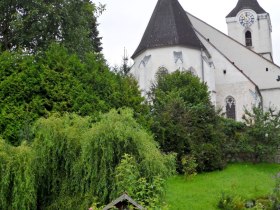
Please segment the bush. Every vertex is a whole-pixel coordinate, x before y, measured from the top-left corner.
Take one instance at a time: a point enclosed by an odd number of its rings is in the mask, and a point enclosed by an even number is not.
[[[280,145],[279,141],[280,137],[280,110],[278,112],[271,108],[267,111],[264,111],[262,107],[254,107],[251,113],[246,109],[244,119],[247,125],[246,134],[248,139],[248,143],[250,147],[250,152],[254,162],[273,161]]]
[[[196,160],[194,156],[190,155],[185,155],[187,156],[183,156],[181,162],[183,168],[183,172],[186,177],[189,178],[190,178],[197,175],[197,171],[196,169],[198,165],[196,162]]]
[[[245,208],[245,199],[244,201],[241,197],[234,195],[230,195],[223,193],[220,199],[218,204],[218,208],[224,210],[244,210]]]
[[[60,210],[85,209],[92,205],[93,201],[100,206],[107,204],[117,191],[122,191],[125,187],[124,181],[133,180],[137,188],[131,184],[129,190],[133,192],[144,192],[144,199],[154,199],[149,201],[143,200],[154,205],[158,205],[164,179],[175,172],[175,156],[162,154],[159,149],[151,134],[147,133],[133,118],[133,112],[129,109],[121,109],[113,110],[107,114],[101,115],[99,122],[93,123],[91,117],[82,117],[72,114],[66,114],[62,116],[55,114],[48,118],[38,120],[33,129],[35,140],[30,145],[24,144],[18,147],[10,146],[0,139],[0,209],[6,210],[17,209],[33,209]],[[134,178],[121,176],[122,170],[129,170],[136,174]],[[128,154],[134,159],[126,158],[124,154]],[[132,166],[129,168],[121,167],[125,165]],[[117,178],[113,177],[118,174]]]
[[[177,71],[171,74],[164,72],[157,73],[157,79],[151,90],[150,95],[152,115],[154,122],[152,126],[152,130],[163,151],[166,152],[173,152],[177,153],[177,169],[179,173],[183,173],[182,158],[186,155],[192,154],[195,158],[198,164],[197,171],[211,171],[223,168],[226,164],[223,151],[223,146],[225,138],[221,130],[220,118],[215,111],[214,107],[211,103],[207,85],[200,82],[199,78],[194,76],[189,72],[184,72]]]

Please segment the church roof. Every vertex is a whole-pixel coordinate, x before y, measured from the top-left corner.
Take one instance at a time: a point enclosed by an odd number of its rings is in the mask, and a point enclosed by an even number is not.
[[[133,59],[142,52],[147,49],[166,46],[179,45],[185,46],[198,49],[205,48],[200,41],[197,36],[193,29],[192,25],[186,13],[178,1],[179,0],[158,0],[158,1],[148,25],[140,43],[138,47],[132,56]]]
[[[251,9],[257,13],[258,14],[268,13],[259,5],[259,4],[257,0],[238,0],[238,2],[235,8],[226,16],[227,18],[230,17],[235,17],[241,10],[246,9]]]

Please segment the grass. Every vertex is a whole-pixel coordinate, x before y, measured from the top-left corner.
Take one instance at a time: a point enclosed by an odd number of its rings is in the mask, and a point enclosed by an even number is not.
[[[218,201],[221,196],[222,192],[229,193],[233,193],[247,199],[266,195],[272,192],[275,182],[274,177],[280,170],[280,165],[274,164],[259,164],[255,165],[251,164],[234,164],[228,166],[225,170],[216,172],[201,174],[191,179],[187,179],[181,176],[177,176],[170,178],[167,182],[167,187],[166,198],[170,210],[216,210]]]

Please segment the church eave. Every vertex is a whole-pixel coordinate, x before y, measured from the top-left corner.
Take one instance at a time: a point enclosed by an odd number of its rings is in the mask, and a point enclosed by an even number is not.
[[[143,53],[147,50],[157,49],[161,48],[174,47],[181,47],[190,49],[199,50],[199,51],[202,50],[206,50],[206,49],[203,44],[200,47],[187,45],[179,44],[175,44],[171,43],[171,44],[160,45],[147,48],[140,51],[136,53],[136,52],[130,57],[133,59],[134,59],[138,56]]]

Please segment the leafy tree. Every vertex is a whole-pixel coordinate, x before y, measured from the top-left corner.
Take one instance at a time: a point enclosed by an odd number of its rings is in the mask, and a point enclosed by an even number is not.
[[[248,145],[250,146],[248,151],[252,156],[255,162],[267,161],[273,159],[279,147],[280,131],[280,112],[270,108],[265,112],[262,107],[254,107],[251,112],[247,110],[245,110],[244,120],[248,126],[246,130]]]
[[[15,0],[11,1],[7,0],[2,0],[0,3],[0,10],[2,11],[0,15],[0,39],[1,51],[22,49],[32,53],[41,49],[45,50],[53,42],[57,42],[61,43],[65,46],[72,52],[74,52],[81,56],[85,53],[94,51],[99,53],[102,49],[99,34],[97,28],[97,14],[103,11],[104,7],[98,7],[89,0],[53,0],[49,1],[41,0],[32,0],[28,1],[24,0]]]
[[[80,115],[84,116],[88,115],[97,117],[100,112],[106,112],[113,108],[130,107],[135,110],[135,115],[141,122],[145,123],[145,119],[141,113],[148,113],[147,105],[145,106],[136,82],[133,78],[116,74],[110,71],[106,65],[102,57],[93,53],[87,54],[83,60],[79,59],[76,55],[69,54],[66,49],[57,45],[52,45],[46,52],[35,55],[30,55],[19,53],[4,52],[0,56],[0,131],[4,138],[17,146],[21,140],[32,140],[30,129],[33,122],[40,117],[47,117],[52,112],[74,112]]]
[[[177,71],[171,74],[162,71],[157,74],[157,78],[155,83],[151,90],[150,97],[152,104],[152,113],[154,123],[152,127],[156,139],[159,143],[164,152],[176,152],[178,156],[177,160],[179,172],[182,172],[182,158],[189,154],[193,155],[198,165],[197,167],[198,171],[209,171],[222,168],[225,164],[223,156],[222,148],[224,137],[220,130],[219,132],[220,121],[218,116],[215,111],[214,107],[211,103],[207,85],[200,82],[199,78],[195,77],[190,73]]]

